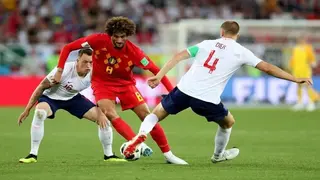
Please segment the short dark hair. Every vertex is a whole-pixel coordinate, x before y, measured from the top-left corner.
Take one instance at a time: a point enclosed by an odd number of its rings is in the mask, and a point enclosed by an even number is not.
[[[136,30],[136,26],[134,22],[126,17],[118,16],[120,17],[113,17],[109,19],[106,23],[105,28],[105,32],[109,35],[111,36],[116,33],[125,33],[127,37],[128,36],[131,36],[135,34]]]
[[[239,24],[235,21],[225,21],[221,26],[222,29],[224,30],[225,34],[236,35],[239,33],[240,28]]]
[[[79,58],[80,57],[84,54],[86,54],[90,56],[92,55],[93,51],[91,48],[87,47],[80,49],[78,53]]]

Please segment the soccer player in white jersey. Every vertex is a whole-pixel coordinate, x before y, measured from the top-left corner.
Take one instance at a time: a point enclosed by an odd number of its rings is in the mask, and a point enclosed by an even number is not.
[[[180,61],[193,57],[194,61],[191,67],[188,71],[182,78],[175,89],[170,92],[142,122],[138,135],[130,141],[128,147],[125,149],[124,156],[130,156],[138,145],[146,140],[147,135],[152,129],[157,122],[162,120],[170,114],[176,114],[190,107],[195,113],[206,118],[210,122],[216,122],[219,126],[215,138],[215,147],[213,155],[211,159],[213,163],[232,159],[239,155],[239,148],[234,148],[225,150],[228,142],[235,119],[230,112],[224,106],[221,102],[220,97],[230,77],[243,65],[248,65],[256,68],[272,76],[301,84],[305,83],[311,86],[312,80],[308,78],[297,78],[275,66],[264,61],[255,56],[251,51],[236,42],[240,28],[237,22],[233,21],[226,21],[221,26],[220,34],[221,38],[214,40],[206,40],[194,46],[192,46],[178,53],[170,60],[169,60],[157,75],[148,79],[149,86],[153,88],[157,86],[164,75]]]
[[[46,118],[53,119],[57,110],[63,109],[80,119],[85,118],[98,124],[99,138],[102,144],[104,155],[104,161],[127,161],[114,155],[112,149],[113,132],[106,117],[98,107],[79,93],[81,91],[89,87],[91,79],[92,57],[92,50],[89,48],[84,48],[79,51],[77,61],[67,63],[60,83],[55,85],[51,83],[51,79],[56,72],[57,68],[53,69],[43,80],[38,86],[33,93],[24,111],[20,116],[18,120],[19,125],[26,119],[30,111],[37,101],[39,102],[36,106],[31,128],[31,150],[28,156],[19,160],[22,163],[32,163],[37,162],[38,150],[42,139],[44,135],[44,121]]]

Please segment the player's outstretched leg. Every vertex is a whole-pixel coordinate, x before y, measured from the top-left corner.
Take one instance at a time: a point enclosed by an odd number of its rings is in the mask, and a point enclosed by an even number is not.
[[[152,113],[146,116],[141,125],[139,132],[139,134],[132,139],[129,143],[128,147],[125,149],[124,154],[125,156],[129,156],[133,153],[137,146],[144,142],[147,138],[147,134],[149,133],[157,127],[154,139],[155,140],[160,137],[165,139],[165,143],[162,143],[168,147],[167,152],[164,152],[164,155],[167,161],[168,162],[172,164],[188,164],[188,163],[181,159],[175,156],[170,150],[169,146],[162,128],[157,123],[166,117],[168,114],[163,108],[161,104],[161,102],[153,111]],[[139,118],[140,117],[136,110],[135,112],[138,114]],[[157,141],[156,141],[159,146],[161,147]]]
[[[102,145],[104,154],[104,161],[109,162],[128,162],[124,159],[122,159],[115,155],[114,154],[112,148],[113,138],[113,134],[112,129],[109,123],[108,127],[104,128],[102,128],[98,127],[98,133],[99,139]]]
[[[99,139],[102,145],[104,154],[104,161],[111,162],[127,162],[126,160],[118,157],[119,156],[114,155],[112,148],[113,138],[113,133],[110,122],[108,121],[106,116],[105,116],[99,108],[94,106],[83,115],[83,117],[94,122],[100,122],[105,121],[107,125],[108,126],[104,128],[98,127],[98,133]]]
[[[98,101],[98,105],[102,111],[107,117],[111,122],[113,126],[119,134],[123,137],[128,141],[134,138],[136,134],[134,132],[130,126],[118,115],[115,109],[115,105],[114,101],[107,99],[103,99]],[[142,151],[142,155],[145,156],[151,156],[151,155],[153,152],[151,148],[149,147],[144,143],[142,145],[141,143]]]
[[[230,136],[232,128],[232,124],[233,125],[235,121],[230,111],[223,121],[218,123],[219,124],[217,132],[215,138],[215,148],[214,153],[211,159],[212,162],[214,163],[233,159],[239,155],[239,150],[238,148],[234,148],[226,150],[225,149],[228,143]]]
[[[31,148],[30,153],[27,157],[19,159],[19,162],[22,163],[33,163],[37,162],[37,158],[39,147],[44,135],[44,121],[47,117],[48,114],[52,114],[52,113],[48,104],[44,102],[40,103],[39,103],[36,108],[35,111],[31,127]],[[49,113],[46,112],[50,111],[49,112]]]
[[[128,141],[134,138],[135,134],[131,127],[117,114],[115,107],[115,101],[108,99],[102,99],[97,102],[97,103],[99,107],[105,115],[111,122],[116,131],[123,137]]]
[[[185,161],[174,155],[170,149],[166,136],[163,129],[160,125],[161,124],[157,123],[154,127],[150,133],[150,134],[152,138],[158,145],[166,159],[167,163],[172,164],[188,164]],[[158,117],[154,114],[151,114],[146,117],[146,120],[150,120],[151,122],[155,122],[156,119],[158,122]]]

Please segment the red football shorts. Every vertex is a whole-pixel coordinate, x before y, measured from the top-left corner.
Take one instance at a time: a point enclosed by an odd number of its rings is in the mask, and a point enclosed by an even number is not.
[[[100,85],[102,86],[97,86],[97,85],[93,87],[93,93],[97,102],[103,99],[107,99],[116,101],[116,97],[117,98],[121,101],[120,102],[122,109],[123,110],[131,109],[138,106],[139,105],[145,103],[144,99],[139,91],[135,86],[136,85],[131,85],[116,87],[108,87],[102,84]]]

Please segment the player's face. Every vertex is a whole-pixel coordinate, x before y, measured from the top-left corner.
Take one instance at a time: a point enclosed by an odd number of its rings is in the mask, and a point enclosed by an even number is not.
[[[126,33],[115,33],[111,36],[112,42],[115,48],[119,49],[123,48],[127,39],[127,37]]]
[[[82,56],[78,58],[78,64],[77,62],[78,68],[78,73],[81,74],[85,74],[89,73],[92,67],[92,56],[86,55],[88,54],[83,54]]]

